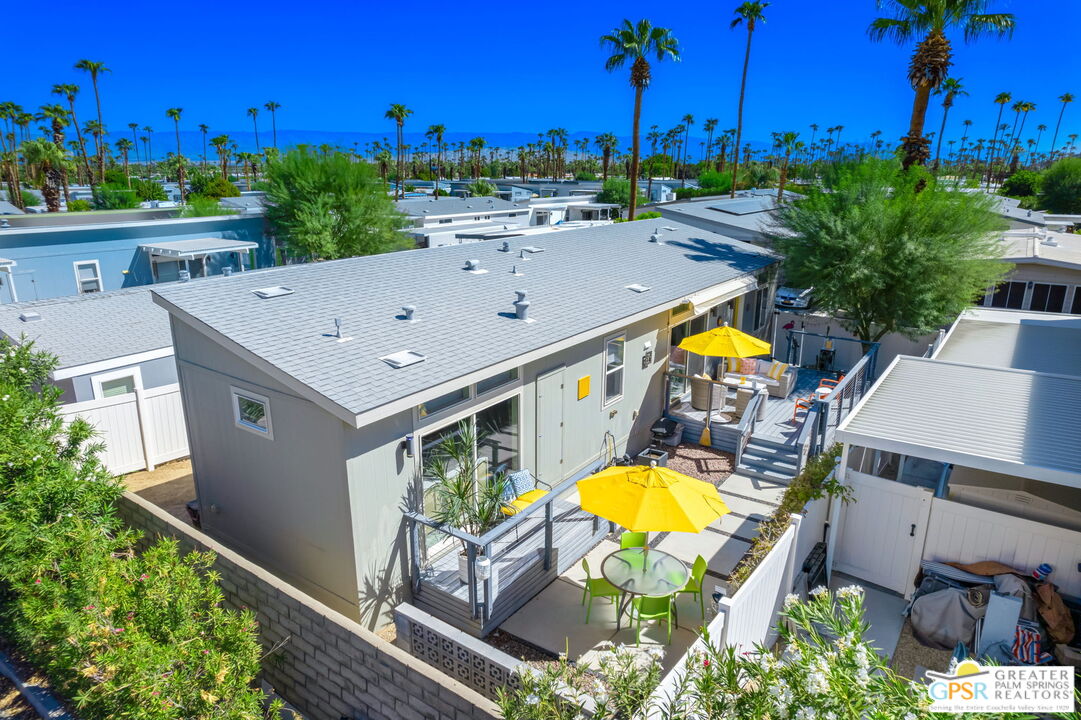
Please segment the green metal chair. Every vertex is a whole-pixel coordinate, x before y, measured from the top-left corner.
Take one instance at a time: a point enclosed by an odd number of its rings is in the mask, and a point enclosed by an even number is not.
[[[690,578],[684,587],[677,592],[677,594],[691,594],[697,597],[700,607],[701,616],[704,620],[704,592],[703,590],[704,578],[707,568],[707,563],[703,556],[698,555],[692,567]]]
[[[594,597],[607,597],[613,599],[613,603],[621,595],[621,591],[604,578],[592,578],[587,560],[583,558],[582,565],[586,575],[585,587],[583,589],[582,604],[586,604],[587,596],[589,601],[587,606],[586,619],[585,621],[588,625],[591,611],[592,601]]]
[[[632,616],[636,622],[636,646],[640,645],[641,620],[664,620],[667,624],[667,644],[671,643],[672,624],[677,621],[673,594],[664,596],[640,596],[632,598],[631,603]]]
[[[644,532],[623,532],[621,536],[621,549],[645,547],[647,544],[648,534]]]

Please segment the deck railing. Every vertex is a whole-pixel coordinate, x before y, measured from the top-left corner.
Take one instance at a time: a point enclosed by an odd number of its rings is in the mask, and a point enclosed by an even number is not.
[[[805,427],[813,426],[810,437],[808,451],[811,456],[817,454],[828,446],[837,427],[863,397],[874,382],[878,346],[876,344],[848,371],[827,397],[814,400],[814,407],[805,421]],[[815,415],[813,424],[810,422],[812,413]]]
[[[765,402],[765,393],[756,392],[749,401],[738,422],[719,425],[711,424],[714,432],[718,432],[718,428],[726,428],[736,433],[736,439],[734,451],[737,465],[741,460],[742,454],[754,431],[760,405]],[[665,372],[666,385],[664,413],[668,413],[672,397],[671,387],[673,380],[685,381],[687,390],[690,390],[690,381],[708,382],[710,386],[703,423],[706,417],[711,417],[714,410],[724,410],[713,406],[713,388],[720,385],[725,393],[730,389],[740,387],[725,383],[721,380],[707,380],[676,372]]]
[[[544,571],[552,570],[556,551],[554,532],[557,521],[554,515],[554,506],[562,496],[573,488],[578,478],[572,477],[553,487],[551,491],[479,537],[444,524],[415,511],[408,511],[403,514],[407,521],[412,591],[423,594],[424,564],[429,566],[436,558],[425,559],[421,543],[421,528],[426,527],[445,534],[462,543],[465,548],[467,575],[468,611],[471,617],[484,625],[492,616],[492,610],[497,588],[492,584],[497,581],[501,559],[539,531],[543,533],[541,560]],[[593,516],[592,531],[595,535],[601,522],[607,529],[607,522]],[[540,528],[535,520],[542,517]]]

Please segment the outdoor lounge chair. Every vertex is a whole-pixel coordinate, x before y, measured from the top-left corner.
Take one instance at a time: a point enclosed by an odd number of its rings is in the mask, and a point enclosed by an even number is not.
[[[756,381],[765,385],[770,396],[781,398],[787,398],[795,386],[798,373],[798,367],[794,365],[788,365],[777,379],[771,378],[769,374],[774,361],[761,359],[753,360],[753,373],[743,373],[733,370],[730,363],[724,378],[735,378],[744,377],[749,381]]]
[[[695,376],[690,380],[691,390],[690,404],[692,408],[704,411],[708,409],[714,411],[724,410],[726,389],[723,384],[714,383],[706,376]]]
[[[548,494],[551,490],[551,486],[535,477],[529,470],[520,470],[508,475],[505,482],[503,500],[502,514],[507,517],[512,517]],[[540,489],[537,485],[542,485],[548,489]]]

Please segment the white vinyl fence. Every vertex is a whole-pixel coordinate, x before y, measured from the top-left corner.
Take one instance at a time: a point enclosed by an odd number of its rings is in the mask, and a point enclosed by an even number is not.
[[[931,505],[930,518],[922,556],[924,560],[969,563],[987,560],[1000,562],[1025,572],[1048,562],[1055,570],[1051,578],[1063,594],[1081,598],[1081,574],[1077,571],[1081,558],[1081,532],[1075,531],[934,497]]]
[[[156,464],[187,456],[189,452],[179,384],[160,387],[108,398],[68,404],[61,407],[61,413],[65,418],[82,417],[97,429],[98,439],[106,445],[102,456],[105,466],[115,475],[141,470],[152,470]]]

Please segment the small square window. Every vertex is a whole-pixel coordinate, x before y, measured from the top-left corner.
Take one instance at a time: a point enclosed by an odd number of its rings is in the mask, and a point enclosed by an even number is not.
[[[231,388],[235,424],[241,428],[266,437],[272,437],[272,429],[268,397],[235,388]]]
[[[604,406],[620,399],[623,395],[624,383],[625,346],[626,340],[625,333],[609,338],[605,342],[605,373]]]
[[[92,260],[88,261],[79,261],[74,263],[75,273],[77,284],[78,294],[84,294],[102,292],[102,288],[100,268],[99,264],[97,260]]]

